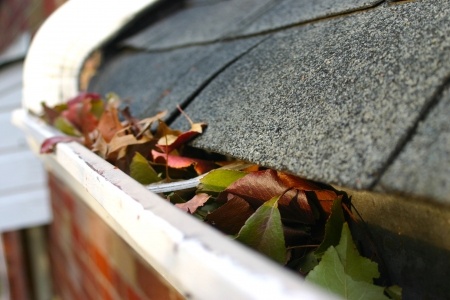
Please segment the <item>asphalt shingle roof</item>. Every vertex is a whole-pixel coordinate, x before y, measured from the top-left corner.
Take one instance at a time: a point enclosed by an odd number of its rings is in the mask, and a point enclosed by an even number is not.
[[[182,104],[193,120],[208,122],[206,133],[194,141],[194,145],[313,179],[353,188],[399,192],[432,199],[444,203],[450,203],[449,149],[448,94],[448,79],[450,72],[450,4],[445,1],[403,1],[399,2],[361,1],[267,1],[237,0],[233,1],[188,1],[185,7],[123,42],[124,49],[106,64],[91,84],[90,90],[106,93],[112,91],[130,100],[132,111],[142,118],[165,108],[176,114],[175,105]],[[186,127],[184,119],[174,121],[174,127]]]

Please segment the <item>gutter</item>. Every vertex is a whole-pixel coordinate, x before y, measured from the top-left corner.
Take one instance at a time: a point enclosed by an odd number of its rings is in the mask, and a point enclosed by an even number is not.
[[[95,154],[78,143],[59,143],[54,154],[40,156],[47,169],[55,174],[69,186],[115,231],[128,243],[164,278],[187,298],[196,299],[336,299],[270,260],[233,241],[217,231],[180,210]],[[61,134],[28,112],[41,113],[40,102],[45,100],[50,107],[78,94],[78,77],[83,63],[90,53],[116,34],[121,27],[143,10],[151,8],[155,0],[118,1],[96,0],[71,0],[54,13],[41,28],[34,39],[25,62],[24,79],[23,108],[14,112],[12,121],[24,131],[34,152],[38,153],[40,145],[44,139]]]

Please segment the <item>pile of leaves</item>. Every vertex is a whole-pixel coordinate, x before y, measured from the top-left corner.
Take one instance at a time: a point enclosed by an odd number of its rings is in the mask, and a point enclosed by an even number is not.
[[[49,138],[42,144],[41,153],[51,153],[57,143],[75,141],[81,143],[144,185],[172,182],[198,177],[200,183],[192,188],[163,193],[163,197],[185,212],[193,215],[242,243],[306,277],[306,279],[348,299],[401,299],[401,289],[394,285],[387,288],[374,284],[380,276],[377,263],[361,256],[353,240],[350,228],[360,225],[361,221],[353,217],[351,210],[351,200],[346,193],[339,191],[328,185],[310,181],[288,174],[246,163],[233,161],[223,156],[189,147],[188,142],[204,131],[206,124],[193,122],[180,110],[190,124],[190,130],[183,132],[172,129],[162,121],[166,112],[140,120],[133,117],[127,108],[119,111],[120,99],[112,94],[104,100],[97,94],[83,93],[64,104],[50,107],[43,103],[44,112],[43,119],[67,135]]]

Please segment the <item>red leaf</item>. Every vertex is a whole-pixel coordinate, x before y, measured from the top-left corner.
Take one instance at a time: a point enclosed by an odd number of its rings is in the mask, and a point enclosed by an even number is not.
[[[200,207],[204,205],[209,199],[211,196],[205,193],[200,193],[195,195],[192,199],[184,203],[179,203],[175,204],[175,205],[183,210],[192,214]]]
[[[336,198],[336,194],[332,191],[321,192],[324,189],[312,182],[286,174],[272,170],[266,170],[251,173],[236,181],[227,188],[224,192],[239,196],[246,200],[255,210],[265,202],[276,196],[283,194],[287,189],[292,188],[281,197],[278,203],[282,218],[286,221],[303,223],[304,224],[311,224],[315,223],[315,216],[310,204],[310,202],[305,191],[318,191],[321,200],[324,200],[328,207],[328,200],[331,198]]]
[[[80,103],[86,100],[101,100],[101,96],[99,95],[100,94],[83,92],[74,97],[69,100],[68,99],[67,105],[70,106]]]
[[[75,137],[65,136],[55,136],[57,137],[52,137],[45,140],[42,144],[40,149],[40,153],[42,154],[49,153],[53,152],[54,148],[57,143],[66,142],[70,142],[74,141],[81,142],[79,138]]]
[[[164,137],[161,138],[156,146],[162,150],[164,152],[169,153],[183,145],[201,133],[202,132],[192,131],[188,131],[179,135],[173,142],[168,145],[165,144]]]
[[[166,153],[162,153],[154,150],[152,150],[152,154],[154,162],[159,162],[166,163],[169,167],[177,169],[187,168],[193,166],[198,175],[208,172],[216,167],[216,165],[214,162],[191,158],[174,155],[167,155]]]
[[[81,132],[85,135],[93,130],[97,127],[98,123],[98,119],[91,110],[94,102],[100,102],[102,101],[99,95],[90,93],[83,93],[78,96],[68,101],[68,109],[62,113],[63,118],[64,117],[71,123]]]
[[[193,123],[191,119],[186,115],[182,109],[178,106],[179,111],[184,115],[189,122],[191,126],[190,130],[183,133],[179,133],[175,131],[171,130],[164,124],[163,124],[166,128],[161,131],[165,131],[163,135],[158,142],[156,146],[166,153],[169,153],[185,144],[192,139],[203,132],[203,129],[207,126],[206,123]],[[168,141],[166,135],[176,136],[176,138],[171,137]]]

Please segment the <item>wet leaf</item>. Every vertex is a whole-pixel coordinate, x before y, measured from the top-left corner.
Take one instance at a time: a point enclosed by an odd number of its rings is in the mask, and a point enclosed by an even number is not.
[[[306,280],[317,284],[329,291],[350,300],[357,299],[388,299],[384,294],[384,288],[373,284],[373,279],[378,278],[379,274],[377,264],[364,257],[360,256],[353,242],[347,223],[345,223],[342,229],[341,238],[339,243],[336,247],[330,246],[325,252],[319,264],[307,275]]]
[[[281,197],[274,197],[266,202],[256,210],[254,214],[247,220],[235,239],[249,246],[282,264],[286,264],[286,249],[283,231],[283,226],[281,220],[280,213],[278,209],[278,202]]]
[[[198,208],[202,206],[208,201],[211,196],[207,194],[203,193],[200,193],[195,195],[192,199],[184,203],[175,204],[177,207],[191,214],[194,214]]]
[[[151,166],[145,157],[140,154],[141,153],[136,152],[134,156],[130,165],[130,176],[136,180],[140,183],[145,185],[161,181],[161,179],[156,172]]]

